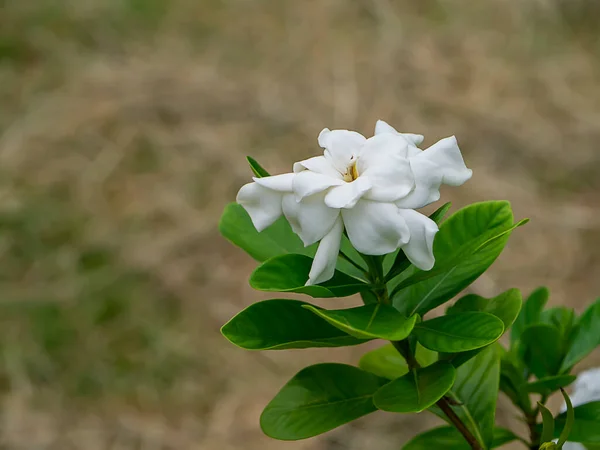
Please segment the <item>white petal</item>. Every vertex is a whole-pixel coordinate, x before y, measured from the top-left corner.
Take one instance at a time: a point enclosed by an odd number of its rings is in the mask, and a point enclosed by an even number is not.
[[[325,203],[332,208],[350,208],[354,207],[360,198],[371,189],[371,183],[367,177],[359,177],[351,183],[345,183],[330,190],[325,197]]]
[[[337,170],[343,174],[347,169],[359,152],[361,147],[366,140],[366,138],[357,132],[345,130],[330,130],[326,128],[320,134],[318,138],[319,145],[325,149],[324,155]]]
[[[426,216],[411,209],[400,209],[400,215],[405,219],[410,231],[410,241],[402,247],[403,250],[410,262],[422,270],[429,270],[433,267],[435,260],[433,253],[433,244],[434,238],[439,229],[436,223]]]
[[[342,180],[307,170],[296,174],[292,184],[292,187],[298,201],[302,200],[304,198],[323,191],[333,186],[339,186],[346,183]]]
[[[293,168],[294,173],[298,173],[305,170],[309,170],[313,172],[322,174],[330,176],[336,178],[343,179],[341,173],[332,165],[330,161],[323,156],[317,156],[309,159],[294,163]]]
[[[409,159],[416,183],[415,189],[407,196],[397,201],[397,205],[402,208],[417,209],[436,201],[440,198],[439,190],[442,183],[454,186],[460,185],[467,181],[472,175],[472,171],[466,167],[454,136],[442,140],[415,156]]]
[[[266,188],[282,192],[292,192],[292,182],[296,174],[290,173],[259,178],[255,176],[253,179],[256,183]]]
[[[409,242],[410,236],[410,231],[404,219],[399,213],[399,209],[392,203],[382,203],[361,199],[354,208],[341,210],[343,220],[351,243],[359,252],[369,255],[381,255],[390,253]]]
[[[382,120],[377,120],[375,128],[375,135],[381,134],[384,133],[389,133],[396,134],[398,133],[396,129],[391,126],[386,122]]]
[[[310,245],[322,239],[332,227],[339,214],[339,210],[333,209],[325,205],[324,201],[325,193],[319,193],[303,199],[299,203],[292,194],[288,194],[284,195],[282,205],[284,214],[291,226],[293,231],[298,235],[306,246]]]
[[[386,202],[395,201],[406,196],[414,189],[415,181],[407,155],[409,144],[402,136],[384,133],[368,139],[363,148],[357,162],[357,169],[359,178],[364,177],[369,178],[372,188],[365,198],[372,200]]]
[[[419,134],[407,133],[402,133],[402,137],[403,136],[408,140],[414,144],[415,146],[419,146],[424,140],[424,136]]]
[[[379,119],[376,124],[375,131],[375,135],[385,133],[400,134],[404,137],[410,142],[416,146],[420,145],[424,139],[423,135],[408,133],[400,133],[395,129],[385,122]]]
[[[343,223],[340,217],[338,217],[330,231],[323,238],[320,243],[314,258],[309,275],[309,279],[306,283],[307,286],[322,283],[332,278],[334,274],[338,255],[340,247],[343,228]]]
[[[276,221],[282,215],[282,193],[263,187],[256,183],[250,183],[245,185],[239,190],[236,200],[248,213],[256,229],[260,232]]]

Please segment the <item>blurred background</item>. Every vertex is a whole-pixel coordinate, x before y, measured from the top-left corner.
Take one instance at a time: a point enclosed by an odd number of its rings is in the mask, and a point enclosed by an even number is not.
[[[595,0],[354,0],[0,0],[0,449],[392,450],[435,421],[429,417],[378,413],[317,438],[293,444],[264,438],[257,423],[261,410],[282,384],[307,363],[328,360],[356,363],[364,348],[252,353],[236,349],[219,335],[219,327],[244,306],[270,296],[250,290],[246,280],[255,262],[218,235],[217,224],[221,211],[251,175],[244,156],[253,155],[272,173],[289,171],[293,162],[320,153],[315,139],[322,128],[349,128],[370,135],[378,117],[403,131],[425,134],[427,145],[455,133],[474,178],[461,188],[445,189],[442,198],[454,201],[454,209],[479,200],[509,199],[518,218],[531,217],[531,223],[515,232],[501,258],[469,290],[487,296],[515,286],[526,293],[543,283],[552,289],[551,303],[581,310],[600,294],[600,60],[600,3]],[[511,421],[513,412],[503,400],[499,422]],[[583,363],[581,369],[600,363],[597,354]]]

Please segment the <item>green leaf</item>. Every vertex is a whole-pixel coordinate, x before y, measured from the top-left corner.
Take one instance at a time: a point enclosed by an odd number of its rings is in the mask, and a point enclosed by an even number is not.
[[[436,260],[433,270],[427,272],[412,268],[405,271],[393,291],[394,306],[409,316],[415,313],[422,315],[450,299],[480,276],[496,259],[504,247],[512,230],[523,223],[513,224],[513,217],[509,202],[494,201],[474,204],[460,210],[444,221],[434,241],[434,253]]]
[[[574,408],[574,423],[568,438],[569,442],[577,442],[585,444],[600,444],[600,401],[594,401],[578,406]],[[556,417],[556,427],[554,437],[558,437],[558,430],[563,430],[567,419],[567,413],[565,412]]]
[[[255,269],[250,278],[250,285],[257,290],[272,292],[288,292],[301,293],[320,298],[349,296],[363,290],[368,289],[368,285],[337,270],[332,279],[318,285],[304,286],[307,281],[312,263],[312,259],[308,256],[297,254],[286,254],[271,258]]]
[[[260,422],[263,432],[270,437],[281,440],[298,440],[318,435],[370,413],[376,410],[372,399],[374,394],[385,381],[378,377],[355,367],[343,364],[326,363],[310,366],[302,370],[287,383],[267,406],[261,415]]]
[[[415,326],[414,332],[419,342],[425,347],[438,352],[456,353],[480,348],[493,342],[501,336],[504,330],[503,322],[492,314],[481,312],[466,312],[443,316],[422,322]]]
[[[387,268],[386,280],[390,280],[401,273],[408,268],[411,264],[403,251],[400,249],[395,252],[395,256],[391,268]],[[447,202],[431,214],[429,218],[439,225],[450,208],[451,206],[451,202]]]
[[[451,392],[461,404],[453,408],[461,419],[478,438],[486,449],[491,445],[495,420],[496,405],[499,388],[501,349],[499,343],[488,347],[458,369],[456,380]]]
[[[511,344],[516,344],[525,328],[530,325],[535,324],[540,322],[540,317],[544,307],[548,300],[549,296],[549,290],[545,287],[540,287],[532,292],[525,302],[522,309],[511,330]]]
[[[600,345],[600,310],[600,299],[597,299],[582,315],[578,320],[571,344],[560,368],[561,372],[567,371],[572,367],[579,362]]]
[[[521,336],[521,343],[523,347],[523,358],[528,367],[535,376],[539,379],[555,375],[558,373],[563,356],[560,352],[561,342],[561,338],[559,330],[554,326],[546,324],[529,325],[523,332]]]
[[[406,374],[409,370],[406,362],[392,344],[388,344],[377,349],[370,351],[362,356],[359,363],[359,367],[376,375],[392,380],[400,377]],[[420,365],[424,367],[431,365],[437,360],[437,353],[427,349],[417,344],[415,355]]]
[[[253,157],[247,156],[247,160],[251,168],[251,169],[255,176],[259,178],[271,176],[270,175]]]
[[[447,314],[452,314],[471,311],[487,312],[499,318],[503,323],[505,332],[508,330],[515,320],[519,313],[522,303],[521,292],[517,289],[511,289],[493,298],[489,299],[474,294],[470,294],[463,297],[447,310]],[[472,358],[484,348],[449,355],[445,355],[443,359],[449,360],[457,368]]]
[[[301,240],[292,230],[287,220],[283,217],[279,218],[275,223],[260,233],[256,230],[248,214],[240,204],[230,203],[225,208],[219,224],[219,230],[221,234],[235,245],[241,248],[257,261],[261,262],[276,256],[288,253],[297,253],[312,256],[316,253],[316,245],[305,248]]]
[[[292,230],[285,217],[281,217],[271,226],[259,233],[255,228],[248,214],[240,204],[230,203],[225,208],[219,224],[219,230],[222,235],[231,242],[242,249],[257,261],[263,262],[273,257],[289,253],[306,255],[311,257],[315,255],[318,244],[305,247],[301,240]],[[339,271],[361,278],[364,276],[361,271],[345,260],[338,258],[336,266]],[[342,240],[342,250],[347,249]]]
[[[402,447],[403,450],[430,450],[434,449],[455,450],[470,450],[471,448],[462,435],[453,427],[444,426],[427,431],[415,437]],[[494,440],[490,448],[496,448],[518,439],[516,435],[509,430],[502,428],[494,428]]]
[[[448,392],[455,380],[456,372],[451,364],[444,362],[437,362],[427,367],[416,369],[380,388],[374,395],[373,400],[377,408],[385,411],[396,412],[420,412],[434,404]]]
[[[470,294],[461,298],[452,306],[447,310],[447,314],[452,314],[472,311],[487,312],[497,317],[503,322],[505,330],[509,330],[519,314],[522,303],[522,297],[519,289],[510,289],[497,296],[489,299],[475,294]]]
[[[313,314],[303,307],[309,304],[300,301],[283,299],[274,299],[253,304],[239,313],[221,328],[221,332],[232,343],[242,348],[250,350],[277,350],[297,348],[328,347],[335,347],[357,345],[366,342],[366,340],[352,337]]]
[[[559,389],[567,386],[576,380],[577,377],[573,375],[560,375],[558,376],[552,376],[543,378],[526,384],[524,389],[528,392],[534,393],[538,393],[544,395],[549,395],[554,392],[559,390]]]
[[[565,401],[566,407],[566,414],[564,427],[559,436],[557,443],[558,448],[561,449],[564,443],[566,442],[573,427],[574,419],[574,411],[573,406],[569,397],[561,387],[561,392]]]
[[[416,314],[410,318],[406,318],[394,308],[388,305],[376,304],[371,304],[353,308],[337,310],[327,310],[310,305],[305,305],[304,307],[339,329],[359,339],[372,339],[376,338],[393,341],[403,340],[409,335],[413,328],[418,317]]]
[[[552,441],[554,434],[554,418],[550,410],[542,404],[543,403],[538,402],[538,406],[540,410],[542,416],[543,424],[543,429],[542,434],[540,439],[540,443],[546,443]]]

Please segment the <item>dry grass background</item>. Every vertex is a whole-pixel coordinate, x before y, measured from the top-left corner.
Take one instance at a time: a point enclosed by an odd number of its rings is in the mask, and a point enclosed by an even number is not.
[[[250,290],[246,280],[254,262],[219,237],[215,226],[223,207],[250,176],[243,156],[254,155],[272,172],[287,170],[292,161],[317,153],[316,136],[323,127],[357,129],[368,135],[378,117],[404,130],[426,134],[426,144],[455,133],[475,177],[463,188],[444,191],[456,207],[486,199],[511,199],[518,218],[529,216],[533,222],[515,232],[502,258],[471,289],[486,296],[514,286],[527,291],[543,283],[552,289],[552,303],[574,306],[579,311],[600,293],[600,200],[598,196],[600,160],[600,36],[596,24],[600,11],[596,0],[487,0],[396,0],[0,0],[0,402],[0,449],[202,449],[391,450],[429,423],[424,416],[377,414],[318,438],[298,443],[280,443],[261,436],[257,416],[270,397],[301,365],[320,360],[357,361],[358,349],[250,354],[228,345],[218,334],[219,327],[240,308],[265,296]],[[509,421],[512,413],[505,403],[499,418]]]

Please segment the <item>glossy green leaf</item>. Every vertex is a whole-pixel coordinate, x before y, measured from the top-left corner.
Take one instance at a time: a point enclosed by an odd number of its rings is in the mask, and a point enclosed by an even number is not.
[[[561,367],[560,372],[567,371],[572,367],[579,362],[600,345],[600,299],[597,299],[582,315],[577,322],[571,344],[563,361]]]
[[[504,331],[506,332],[514,322],[520,311],[522,303],[521,292],[517,289],[511,289],[495,297],[489,299],[473,294],[467,295],[461,298],[452,306],[447,310],[447,314],[452,314],[471,311],[487,312],[499,318],[504,323]],[[443,359],[450,361],[457,368],[472,358],[484,348],[454,354],[444,355]]]
[[[376,410],[373,401],[373,395],[385,381],[378,377],[355,367],[343,364],[326,363],[310,366],[302,370],[287,383],[267,406],[261,415],[260,422],[263,432],[270,437],[281,440],[298,440],[318,435],[370,413]]]
[[[513,217],[509,202],[493,201],[474,204],[460,210],[444,221],[434,241],[435,267],[430,271],[421,271],[415,268],[410,268],[396,281],[393,296],[394,305],[401,311],[410,316],[415,313],[422,315],[449,300],[480,276],[496,259],[504,247],[512,230],[523,223],[513,224]]]
[[[587,444],[600,444],[600,401],[594,401],[578,406],[574,408],[574,421],[573,426],[568,437],[568,441],[573,442],[577,442]],[[555,419],[556,421],[554,438],[559,438],[558,432],[564,428],[567,417],[567,412],[559,414]]]
[[[407,269],[411,264],[403,251],[400,249],[394,253],[393,261],[390,267],[385,267],[386,276],[386,280],[390,280]],[[429,218],[439,225],[447,213],[451,206],[451,202],[447,202],[431,214]]]
[[[406,318],[394,308],[388,305],[376,304],[371,304],[353,308],[337,310],[328,310],[309,305],[305,305],[304,307],[339,329],[359,339],[371,339],[378,338],[393,341],[403,340],[409,335],[413,328],[418,317],[415,315],[410,318]]]
[[[260,233],[256,230],[248,214],[240,204],[230,203],[224,211],[219,224],[219,230],[221,234],[235,245],[241,248],[256,260],[261,262],[281,254],[292,253],[306,254],[312,256],[316,253],[316,245],[305,248],[301,240],[292,230],[287,220],[283,217],[279,218],[275,223]]]
[[[540,287],[532,292],[524,303],[520,313],[513,325],[511,331],[511,341],[513,345],[519,340],[522,333],[527,326],[541,322],[540,321],[541,313],[549,298],[549,290],[545,287]]]
[[[221,332],[232,343],[242,348],[250,350],[277,350],[297,348],[326,347],[335,347],[357,345],[367,341],[353,337],[331,325],[304,308],[308,304],[300,301],[283,299],[275,299],[256,303],[243,310],[222,327]]]
[[[542,404],[543,403],[538,402],[538,406],[540,410],[542,416],[542,420],[543,430],[540,439],[540,443],[546,443],[552,441],[554,434],[554,418],[550,410]]]
[[[555,375],[558,373],[563,357],[560,352],[561,342],[561,337],[559,331],[554,326],[546,324],[529,325],[523,332],[520,339],[523,347],[524,360],[533,374],[539,379]]]
[[[480,348],[493,342],[501,336],[504,330],[503,322],[492,314],[481,312],[465,312],[443,316],[422,322],[415,326],[414,332],[419,342],[425,347],[438,352],[456,353]]]
[[[519,289],[510,289],[497,296],[489,299],[475,294],[470,294],[461,298],[452,306],[447,310],[447,314],[453,314],[473,311],[486,312],[495,316],[503,322],[505,331],[509,329],[518,316],[522,305],[522,297]]]
[[[376,392],[373,398],[375,405],[381,410],[393,412],[420,412],[434,404],[448,392],[455,380],[456,372],[451,364],[444,362],[437,362],[427,367],[413,370],[405,375],[390,382]]]
[[[437,449],[452,450],[471,450],[470,446],[456,428],[444,426],[427,431],[415,437],[402,447],[403,450],[433,450]],[[493,443],[489,448],[496,448],[518,439],[514,433],[504,428],[495,428]]]
[[[247,156],[247,160],[254,175],[259,178],[271,176],[254,158],[253,158],[249,156]]]
[[[499,344],[495,344],[488,347],[458,369],[456,379],[452,392],[460,404],[453,408],[457,414],[485,447],[489,447],[492,441],[495,419],[496,405],[499,389],[500,367],[501,349]]]
[[[312,261],[310,257],[298,254],[286,254],[271,258],[255,269],[250,278],[250,285],[257,290],[272,292],[288,292],[301,293],[320,298],[349,296],[363,290],[368,289],[368,285],[337,270],[331,279],[319,285],[304,286],[308,279]]]
[[[408,373],[408,365],[404,359],[391,343],[371,351],[362,356],[359,363],[359,367],[376,375],[392,380],[400,377]],[[415,355],[417,360],[422,367],[428,366],[434,363],[437,359],[438,354],[417,344]]]
[[[559,390],[559,389],[567,386],[576,380],[577,377],[573,375],[561,375],[557,376],[552,376],[543,378],[526,384],[524,388],[527,392],[538,393],[544,395],[549,395],[554,392]]]

